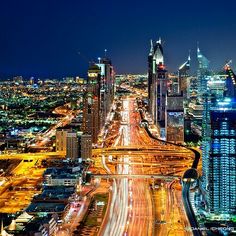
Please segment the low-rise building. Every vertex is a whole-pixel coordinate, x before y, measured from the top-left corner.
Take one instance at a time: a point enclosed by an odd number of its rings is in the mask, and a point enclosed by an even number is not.
[[[13,219],[10,225],[4,228],[4,229],[6,233],[5,235],[24,236],[52,236],[57,230],[57,224],[58,216],[55,214],[53,214],[42,217],[35,215],[31,215],[26,212],[24,212],[14,220]]]
[[[53,168],[49,168],[45,171],[43,176],[44,178],[44,185],[47,186],[76,186],[81,185],[82,181],[82,166],[77,166],[77,169],[74,167]]]

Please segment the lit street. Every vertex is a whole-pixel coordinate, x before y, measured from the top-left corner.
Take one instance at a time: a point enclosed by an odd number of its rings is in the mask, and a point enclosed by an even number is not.
[[[160,186],[158,190],[152,188],[154,179],[150,177],[149,179],[139,178],[132,178],[125,177],[121,179],[114,178],[111,182],[112,184],[112,199],[108,209],[109,213],[105,220],[105,224],[101,235],[166,235],[177,235],[192,235],[184,230],[188,225],[188,221],[184,212],[181,197],[181,187],[175,190],[169,187],[170,183],[163,180],[159,181]],[[143,175],[148,174],[171,175],[181,176],[187,166],[192,164],[192,154],[182,148],[177,149],[175,146],[167,145],[164,146],[156,141],[153,141],[139,124],[140,122],[139,113],[135,112],[136,107],[135,99],[128,98],[123,100],[122,120],[118,136],[113,146],[98,150],[94,149],[94,153],[95,159],[100,158],[100,162],[108,174],[125,175]],[[145,149],[152,151],[146,153]],[[178,183],[173,183],[170,185],[174,186]],[[136,149],[133,147],[140,147]]]

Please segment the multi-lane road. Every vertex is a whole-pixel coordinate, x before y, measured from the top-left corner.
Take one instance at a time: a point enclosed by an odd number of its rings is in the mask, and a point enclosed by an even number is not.
[[[181,188],[178,180],[171,182],[170,178],[165,177],[156,184],[154,179],[151,175],[177,175],[181,176],[188,166],[190,166],[194,157],[192,153],[182,147],[177,147],[173,145],[163,145],[163,143],[151,139],[144,129],[140,127],[140,118],[134,98],[127,98],[123,100],[122,120],[117,138],[111,147],[94,150],[94,158],[98,164],[100,159],[99,167],[102,166],[110,176],[115,175],[112,180],[111,203],[108,207],[108,212],[103,229],[101,231],[101,235],[107,236],[112,235],[132,235],[136,236],[157,235],[192,235],[186,230],[189,226],[187,218],[185,214],[181,197]],[[134,178],[134,176],[141,176],[150,175],[151,178]],[[124,177],[121,178],[114,178],[120,175]]]

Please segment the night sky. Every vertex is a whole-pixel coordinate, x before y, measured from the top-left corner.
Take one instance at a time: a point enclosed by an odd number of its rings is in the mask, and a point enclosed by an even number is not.
[[[58,77],[80,75],[85,75],[88,67],[88,62],[104,55],[104,49],[107,49],[107,54],[112,60],[117,73],[147,73],[147,57],[149,50],[149,42],[151,38],[157,40],[160,36],[164,42],[165,62],[169,71],[176,71],[179,65],[187,59],[189,48],[192,53],[193,65],[196,58],[196,49],[198,40],[202,52],[210,60],[212,69],[220,69],[227,59],[233,59],[233,68],[236,68],[236,0],[225,1],[215,0],[161,0],[109,0],[94,1],[84,0],[2,0],[0,6],[0,78],[15,75],[49,77]]]

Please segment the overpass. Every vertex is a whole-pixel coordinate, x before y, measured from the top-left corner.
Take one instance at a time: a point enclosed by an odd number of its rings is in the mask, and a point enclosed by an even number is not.
[[[200,229],[194,212],[190,201],[189,195],[191,183],[189,179],[188,181],[184,182],[183,183],[182,195],[184,207],[191,226],[193,235],[196,236],[202,236],[201,230]]]
[[[185,156],[187,158],[192,160],[194,156],[193,157],[193,153],[189,150],[183,149],[184,150],[176,149],[168,149],[165,147],[164,147],[161,149],[154,148],[140,147],[126,146],[128,147],[122,146],[124,147],[116,147],[108,148],[94,149],[92,150],[92,154],[93,156],[104,155],[114,155],[112,156],[124,155],[124,151],[126,155],[149,155],[147,154],[165,157],[168,156],[172,158],[178,157],[177,158]]]
[[[169,181],[178,180],[182,177],[178,176],[168,176],[164,175],[146,174],[91,174],[91,177],[97,178],[112,179],[114,178],[115,179],[129,178],[146,179],[158,179],[165,180]]]
[[[130,146],[132,145],[126,146],[119,146],[103,148],[99,148],[93,149],[93,153],[100,153],[114,151],[154,151],[169,152],[182,153],[191,153],[191,151],[186,149],[182,147],[182,149],[180,150],[181,147],[179,146],[175,147],[169,147],[164,144],[161,146],[141,146],[143,145],[137,146]]]
[[[154,162],[131,162],[115,161],[109,161],[108,159],[108,163],[111,164],[123,164],[132,166],[135,165],[145,166],[160,167],[172,167],[176,168],[189,167],[190,165],[190,160],[185,162],[184,164],[182,163],[178,163],[180,162],[176,161],[173,163],[172,159],[171,161],[165,161],[160,163]]]
[[[11,159],[29,160],[40,159],[65,159],[65,152],[40,152],[38,153],[23,153],[5,154],[1,154],[0,156],[0,160]]]
[[[194,176],[195,179],[195,176],[190,175],[194,175],[194,171],[188,173],[190,176],[186,179],[188,180],[183,181],[182,196],[184,207],[191,226],[193,235],[196,236],[202,236],[202,233],[200,229],[194,212],[190,201],[189,194],[190,194],[191,180]],[[170,142],[159,139],[152,134],[149,129],[148,124],[145,123],[143,126],[149,136],[155,140],[156,140],[163,143],[184,148],[194,154],[194,159],[192,164],[192,168],[197,174],[197,168],[201,157],[200,153],[196,150],[192,148],[187,147],[184,145],[179,144],[175,144]],[[142,121],[146,121],[141,108],[139,111],[139,113]]]

